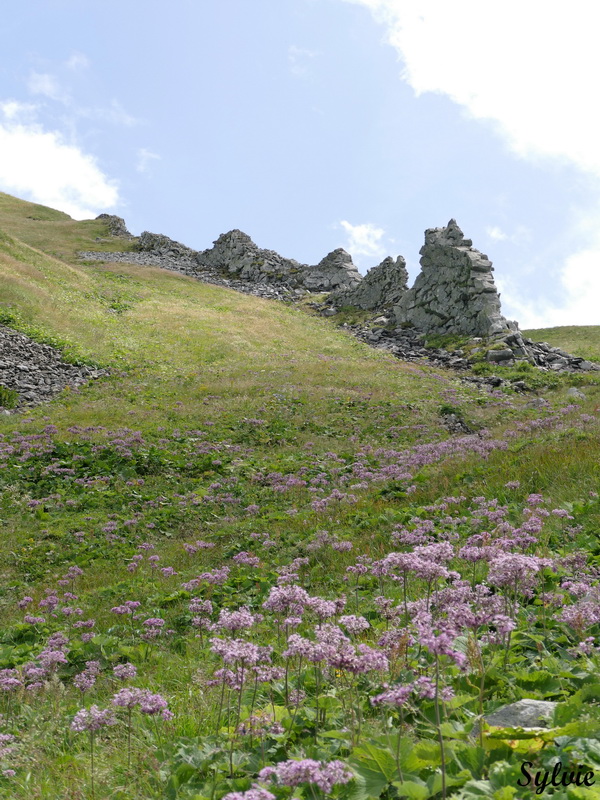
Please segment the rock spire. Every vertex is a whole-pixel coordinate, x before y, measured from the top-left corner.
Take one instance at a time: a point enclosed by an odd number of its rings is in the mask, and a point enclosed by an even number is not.
[[[395,317],[398,324],[409,324],[424,332],[439,334],[462,334],[478,337],[487,337],[519,330],[517,323],[506,320],[500,311],[500,297],[494,284],[492,262],[483,254],[472,246],[472,240],[465,238],[455,219],[451,219],[446,227],[428,229],[425,233],[425,244],[420,250],[422,270],[412,287],[394,308]]]

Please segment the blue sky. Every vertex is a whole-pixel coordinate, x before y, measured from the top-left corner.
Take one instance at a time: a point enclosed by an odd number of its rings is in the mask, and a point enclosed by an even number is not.
[[[346,247],[363,273],[386,255],[404,254],[414,280],[425,228],[444,225],[452,217],[494,263],[505,314],[525,327],[600,323],[600,115],[595,109],[600,62],[596,41],[600,9],[594,1],[514,0],[294,0],[105,0],[102,4],[73,0],[33,0],[4,10],[0,78],[0,189],[86,218],[104,211],[124,216],[132,232],[156,231],[203,250],[222,232],[240,227],[262,246],[311,264],[336,247]]]

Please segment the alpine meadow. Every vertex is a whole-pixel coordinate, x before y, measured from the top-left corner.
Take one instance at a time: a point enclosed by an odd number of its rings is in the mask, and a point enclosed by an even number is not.
[[[530,800],[543,794],[561,800],[600,799],[600,326],[521,331],[502,317],[487,257],[475,250],[454,221],[426,232],[421,276],[408,290],[403,260],[388,259],[362,280],[346,252],[338,249],[310,268],[258,247],[240,230],[222,235],[211,249],[197,253],[161,235],[132,236],[116,216],[78,221],[59,211],[0,193],[0,797],[12,800],[324,800]],[[453,275],[469,272],[454,297]]]

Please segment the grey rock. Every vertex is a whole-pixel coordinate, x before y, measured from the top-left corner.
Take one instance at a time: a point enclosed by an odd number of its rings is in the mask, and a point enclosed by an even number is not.
[[[387,257],[377,266],[368,271],[366,275],[353,289],[331,294],[331,299],[339,305],[353,306],[365,310],[382,310],[391,307],[399,302],[407,291],[408,274],[405,260],[402,256],[398,256],[395,261],[392,257]]]
[[[347,252],[340,248],[329,254],[319,264],[311,266],[283,257],[274,251],[259,248],[246,233],[236,229],[220,235],[211,248],[201,251],[195,251],[163,235],[144,232],[139,239],[139,251],[148,255],[159,265],[186,273],[204,280],[208,278],[234,279],[246,284],[252,284],[251,289],[269,287],[268,296],[273,296],[274,289],[283,289],[285,293],[292,290],[297,297],[309,291],[320,292],[351,288],[361,282],[361,277]],[[264,296],[264,290],[260,292],[250,291]],[[237,285],[232,288],[243,288]]]
[[[178,261],[179,266],[194,266],[196,259],[196,251],[161,234],[154,234],[144,230],[139,239],[138,246],[140,252],[150,253]]]
[[[342,288],[350,288],[360,282],[361,277],[347,252],[340,248],[330,253],[315,266],[302,264],[293,259],[284,258],[274,251],[259,248],[248,235],[237,229],[220,236],[214,243],[212,248],[196,253],[196,265],[199,270],[208,268],[234,276],[240,280],[257,284],[266,283],[272,286],[281,286],[292,290],[301,289],[318,292]]]
[[[529,729],[542,728],[547,728],[557,706],[557,702],[532,699],[524,699],[517,702],[506,705],[487,715],[484,718],[488,725],[496,727],[505,727]]]
[[[361,276],[353,262],[351,256],[343,248],[338,248],[330,253],[314,267],[309,267],[304,279],[306,287],[314,291],[321,291],[342,290],[354,287],[361,283]]]
[[[110,235],[115,236],[133,238],[131,233],[128,230],[124,219],[115,215],[111,215],[104,213],[97,216],[95,220],[101,220],[105,222],[107,226]]]
[[[501,362],[501,363],[514,360],[514,355],[512,349],[506,348],[508,349],[496,350],[491,350],[487,352],[486,356],[486,360],[493,362]]]
[[[92,379],[96,379],[108,374],[106,370],[95,369],[86,365],[69,364],[63,361],[60,351],[47,345],[41,345],[24,335],[4,326],[0,326],[0,385],[19,393],[16,410],[37,405],[54,397],[68,386],[75,389]],[[26,375],[26,381],[21,377]]]
[[[425,233],[425,243],[420,252],[422,270],[411,289],[406,292],[394,309],[398,324],[409,323],[424,331],[440,334],[454,333],[482,337],[487,337],[508,332],[514,328],[518,330],[516,324],[510,325],[500,312],[500,301],[492,276],[493,267],[487,256],[474,249],[470,239],[466,239],[455,220],[451,219],[445,228],[428,229]]]
[[[571,387],[566,392],[567,396],[577,399],[585,399],[586,395],[582,391],[575,387]]]
[[[532,409],[538,409],[551,407],[550,406],[549,402],[543,398],[537,397],[532,399],[532,400],[525,404],[525,408]]]

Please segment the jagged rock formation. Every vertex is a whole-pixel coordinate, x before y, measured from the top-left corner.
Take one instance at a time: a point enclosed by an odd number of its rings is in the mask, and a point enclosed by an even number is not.
[[[48,345],[37,343],[25,335],[0,325],[0,386],[16,391],[20,397],[16,408],[29,407],[50,399],[68,386],[75,388],[91,379],[95,379],[107,374],[105,370],[95,369],[89,366],[66,363],[62,358],[60,351]]]
[[[335,250],[314,266],[302,264],[295,260],[286,258],[274,251],[259,248],[246,233],[236,229],[222,235],[213,243],[213,247],[200,252],[192,250],[164,236],[147,232],[142,233],[139,243],[140,251],[178,261],[181,267],[189,266],[195,274],[203,270],[212,270],[245,282],[313,291],[329,291],[340,288],[350,288],[358,284],[361,278],[348,253],[341,249]]]
[[[111,215],[104,213],[97,216],[96,220],[103,220],[107,225],[109,233],[113,236],[133,238],[132,234],[128,230],[124,219],[115,215]]]
[[[406,268],[406,261],[402,256],[398,256],[395,261],[392,257],[387,257],[378,265],[369,270],[362,280],[352,289],[332,292],[329,299],[336,306],[351,306],[366,310],[372,310],[383,311],[399,303],[407,291],[408,274]]]
[[[361,282],[362,277],[353,263],[350,254],[342,248],[337,248],[322,259],[317,265],[310,267],[305,279],[306,288],[312,291],[329,291],[350,288],[357,285]]]
[[[501,314],[499,296],[492,277],[492,263],[484,254],[473,248],[471,239],[466,239],[455,220],[451,219],[446,227],[429,229],[425,233],[425,245],[420,249],[422,270],[411,289],[405,294],[395,308],[395,318],[399,324],[409,324],[425,332],[440,334],[462,334],[479,337],[486,337],[518,330],[517,323],[506,320]]]
[[[167,259],[175,260],[182,266],[186,266],[194,267],[197,263],[197,252],[192,249],[161,234],[154,234],[146,231],[141,234],[137,245],[140,252],[147,253],[160,256]]]
[[[305,289],[311,291],[328,291],[341,287],[350,287],[360,282],[360,276],[348,253],[340,249],[334,251],[327,256],[317,266],[308,266],[291,259],[284,258],[274,251],[259,248],[248,235],[236,229],[220,236],[214,243],[213,247],[197,254],[197,263],[201,267],[215,268],[245,281],[283,285],[293,289]]]
[[[211,268],[241,280],[259,283],[285,284],[298,289],[303,281],[300,275],[303,267],[299,262],[281,256],[274,251],[260,249],[246,233],[236,229],[219,236],[211,248],[198,253],[196,258],[198,266]]]

